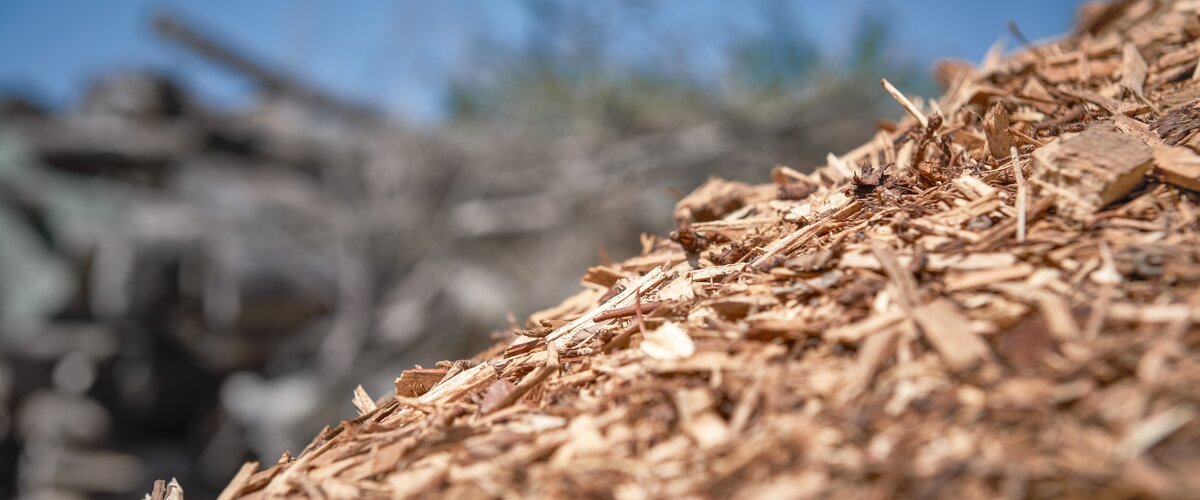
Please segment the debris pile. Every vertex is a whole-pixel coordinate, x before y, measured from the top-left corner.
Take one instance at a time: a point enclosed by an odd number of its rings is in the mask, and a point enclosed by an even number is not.
[[[305,444],[325,423],[353,416],[344,389],[359,382],[375,393],[385,390],[400,371],[422,361],[469,356],[490,345],[489,333],[504,328],[506,310],[526,314],[575,290],[577,271],[592,262],[602,241],[615,256],[635,253],[638,233],[670,228],[668,187],[700,185],[712,172],[730,174],[783,158],[816,158],[867,139],[876,109],[891,104],[872,82],[844,74],[822,87],[683,107],[656,101],[663,94],[702,100],[688,80],[641,91],[600,73],[580,88],[608,88],[564,122],[518,117],[529,103],[512,105],[513,115],[461,115],[433,128],[418,127],[327,90],[185,17],[155,16],[154,28],[181,74],[211,76],[252,90],[246,103],[222,106],[205,98],[204,83],[150,68],[99,74],[66,106],[42,106],[34,93],[0,93],[0,498],[128,498],[156,477],[176,477],[196,498],[214,497],[248,456],[273,456]],[[830,115],[840,102],[859,103],[854,114]],[[548,59],[521,71],[553,67]],[[204,63],[221,72],[195,72]]]
[[[578,294],[533,316],[507,340],[474,358],[405,371],[396,381],[395,394],[375,400],[359,388],[352,398],[361,416],[326,429],[303,450],[263,469],[246,463],[222,498],[297,495],[319,498],[534,496],[693,497],[1000,497],[1185,496],[1200,489],[1200,407],[1200,210],[1194,190],[1200,185],[1200,3],[1135,0],[1085,6],[1077,33],[1052,43],[1025,47],[1006,57],[996,49],[977,67],[945,62],[936,72],[949,89],[940,100],[912,100],[884,82],[910,116],[883,125],[876,138],[808,174],[779,166],[770,185],[755,186],[714,179],[678,203],[673,237],[644,236],[640,256],[589,268]]]

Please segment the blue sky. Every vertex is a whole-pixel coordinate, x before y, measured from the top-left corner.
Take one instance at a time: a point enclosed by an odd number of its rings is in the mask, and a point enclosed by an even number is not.
[[[332,0],[194,0],[1,0],[0,5],[0,86],[29,92],[53,105],[69,105],[90,76],[116,68],[162,68],[184,78],[188,86],[212,102],[232,106],[249,98],[249,84],[156,39],[146,19],[158,10],[180,13],[258,56],[336,93],[372,103],[413,121],[437,121],[447,82],[487,53],[486,46],[503,47],[524,43],[532,24],[521,0],[444,0],[440,1]],[[892,23],[889,54],[927,68],[937,57],[948,56],[977,61],[996,39],[1007,36],[1006,22],[1013,19],[1030,39],[1069,31],[1078,1],[1017,0],[1002,2],[935,0],[847,0],[835,2],[792,2],[792,18],[784,21],[818,44],[824,58],[835,60],[849,49],[858,19],[873,13]],[[656,64],[656,59],[679,57],[699,79],[718,71],[729,42],[740,35],[767,31],[748,3],[707,0],[666,0],[638,4],[647,14],[627,21],[642,23],[640,32],[621,30],[626,19],[609,19],[610,60]],[[601,18],[629,12],[600,1],[586,10]],[[661,49],[665,40],[687,49],[678,55]]]

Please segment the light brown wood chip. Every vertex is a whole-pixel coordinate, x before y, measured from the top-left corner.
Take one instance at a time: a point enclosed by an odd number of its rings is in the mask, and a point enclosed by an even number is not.
[[[989,357],[990,350],[981,337],[971,331],[969,319],[962,314],[954,303],[947,299],[939,299],[914,309],[912,315],[920,327],[925,337],[947,364],[955,371],[970,370]]]

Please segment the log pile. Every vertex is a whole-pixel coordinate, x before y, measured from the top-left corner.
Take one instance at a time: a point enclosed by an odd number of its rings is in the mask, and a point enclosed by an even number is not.
[[[994,50],[978,67],[944,62],[936,72],[949,89],[939,100],[911,100],[885,81],[884,86],[909,113],[899,123],[884,123],[875,139],[808,174],[780,166],[767,186],[712,180],[679,203],[672,237],[644,236],[640,256],[589,268],[578,294],[514,327],[511,338],[474,358],[406,371],[396,381],[396,393],[375,400],[359,388],[353,397],[361,416],[324,430],[306,448],[262,469],[251,461],[233,479],[221,498],[308,496],[316,498],[445,497],[893,497],[1183,497],[1200,490],[1200,445],[1200,210],[1194,190],[1200,185],[1200,3],[1135,0],[1087,6],[1075,34],[1005,56]]]

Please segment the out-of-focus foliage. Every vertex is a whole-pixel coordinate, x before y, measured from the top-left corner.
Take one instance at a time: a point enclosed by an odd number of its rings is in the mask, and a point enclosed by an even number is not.
[[[452,122],[506,122],[520,126],[544,127],[561,132],[563,126],[586,124],[634,133],[696,123],[726,113],[753,113],[765,101],[776,107],[778,99],[801,101],[812,95],[860,78],[865,81],[885,73],[893,82],[930,91],[929,81],[904,62],[885,52],[890,29],[880,14],[862,17],[845,60],[824,60],[818,45],[791,21],[798,18],[796,5],[783,1],[760,2],[749,8],[762,28],[731,40],[721,63],[704,65],[707,73],[697,74],[696,64],[688,64],[684,42],[656,38],[655,23],[645,19],[656,12],[640,2],[615,2],[603,8],[607,16],[595,16],[597,8],[584,3],[531,0],[524,3],[536,23],[529,43],[515,48],[488,46],[488,40],[476,41],[486,48],[452,84],[447,103]],[[646,48],[657,55],[649,62],[620,53],[622,38],[644,38],[656,40]]]

